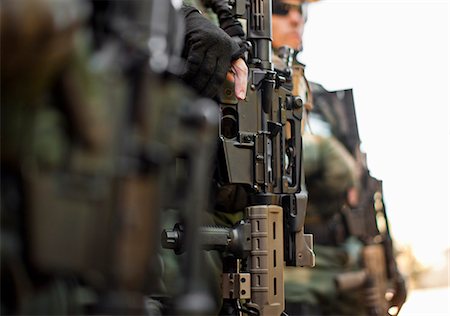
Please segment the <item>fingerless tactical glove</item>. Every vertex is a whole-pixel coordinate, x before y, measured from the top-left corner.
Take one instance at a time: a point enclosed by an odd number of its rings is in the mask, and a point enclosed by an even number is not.
[[[242,56],[242,51],[237,43],[224,31],[202,16],[198,10],[192,7],[187,6],[183,6],[182,11],[185,16],[186,29],[185,44],[182,56],[186,59],[186,64],[181,76],[184,81],[195,89],[200,94],[207,97],[214,97],[225,79],[227,71],[230,69],[231,62]]]

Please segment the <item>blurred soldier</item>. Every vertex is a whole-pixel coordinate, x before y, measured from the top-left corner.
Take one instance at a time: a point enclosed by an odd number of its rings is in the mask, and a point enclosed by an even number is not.
[[[99,77],[93,75],[88,68],[89,49],[82,28],[89,14],[89,7],[85,1],[12,0],[1,2],[2,79],[1,114],[2,148],[1,152],[2,280],[2,313],[55,314],[83,313],[97,301],[96,293],[86,283],[103,288],[107,282],[104,277],[108,240],[110,236],[112,189],[111,151],[112,147],[111,136],[116,122],[111,115],[117,111],[116,102],[108,103],[98,84]],[[111,96],[120,100],[120,95],[112,91]]]
[[[286,268],[286,288],[287,312],[293,315],[366,315],[365,300],[362,289],[350,291],[340,291],[335,282],[336,277],[345,272],[360,270],[360,252],[363,245],[355,238],[350,236],[346,230],[345,223],[340,211],[346,205],[355,206],[357,201],[358,173],[356,162],[346,148],[333,136],[330,124],[323,116],[317,114],[319,105],[315,102],[314,109],[309,115],[309,123],[304,135],[304,154],[306,182],[309,194],[305,227],[305,231],[313,234],[316,259],[316,266],[312,268],[306,268],[294,270]],[[317,86],[312,84],[314,94]]]
[[[332,134],[326,122],[314,115],[308,115],[309,127],[303,135],[304,149],[304,164],[307,187],[309,194],[305,224],[305,233],[313,233],[314,243],[314,251],[316,255],[316,266],[312,268],[297,268],[285,267],[286,312],[290,315],[321,315],[325,314],[336,315],[353,315],[363,312],[363,307],[357,307],[364,301],[357,298],[339,293],[334,283],[334,277],[341,272],[357,268],[357,261],[346,248],[360,247],[345,236],[343,224],[338,215],[341,207],[346,203],[355,203],[357,182],[356,164],[350,153],[345,148]],[[302,51],[302,38],[306,17],[307,2],[300,0],[274,0],[273,5],[273,45],[275,49],[285,46],[289,46],[297,51]],[[298,94],[302,96],[307,110],[312,111],[312,94],[303,73],[303,67],[300,67],[302,79],[297,82],[298,88]]]
[[[238,99],[244,99],[246,95],[248,70],[243,57],[245,49],[238,44],[239,42],[233,39],[229,28],[222,29],[218,27],[219,22],[216,15],[210,10],[205,14],[203,2],[199,1],[185,1],[181,11],[185,14],[186,30],[185,45],[182,56],[187,60],[179,76],[187,84],[195,89],[200,95],[212,98],[219,92],[226,75],[228,79],[233,81],[235,94]],[[169,299],[169,305],[179,305],[177,306],[169,306],[169,313],[180,312],[180,304],[197,304],[198,298],[189,302],[179,300],[175,301],[171,300],[180,290],[180,280],[186,279],[186,271],[182,268],[187,259],[188,253],[174,255],[173,250],[161,249],[159,251],[162,264],[163,277],[160,289],[151,296],[158,300],[161,295],[163,300]],[[220,287],[221,264],[220,255],[215,250],[201,253],[207,259],[207,267],[202,267],[202,278],[209,281],[208,288],[214,299],[213,314],[218,312],[222,302],[222,295]],[[172,229],[175,223],[180,222],[184,225],[187,218],[193,214],[183,214],[177,209],[168,209],[163,214],[163,228]],[[203,214],[200,222],[205,225],[214,225],[213,215],[209,212]],[[242,28],[239,23],[237,30],[243,34]],[[199,284],[191,284],[196,288]]]
[[[2,66],[1,73],[1,243],[1,307],[2,313],[45,314],[88,314],[97,313],[142,314],[144,310],[142,295],[150,287],[148,268],[160,230],[157,213],[161,202],[158,170],[168,152],[153,150],[155,138],[160,142],[168,140],[167,134],[159,138],[161,127],[170,122],[172,128],[180,126],[177,108],[190,108],[194,94],[178,84],[169,89],[169,80],[155,81],[149,70],[149,6],[154,2],[92,1],[92,8],[87,1],[61,0],[3,0],[0,9]],[[204,73],[208,79],[193,86],[207,97],[224,79],[236,47],[219,29],[204,28],[191,11],[184,10],[187,27],[185,53],[188,63],[183,71],[173,70],[189,82]],[[161,57],[152,65],[152,71],[168,69],[166,50],[171,50],[169,55],[176,55],[177,34],[184,36],[173,24],[175,31],[166,33],[175,38],[166,39],[165,45],[151,45],[153,56]],[[201,44],[206,37],[220,50],[205,50]],[[167,23],[176,21],[173,9],[166,11]],[[233,68],[237,78],[245,69],[240,66]],[[92,28],[86,27],[91,7],[94,11],[90,19]],[[209,62],[197,64],[206,54]],[[215,66],[224,68],[214,74]],[[245,96],[245,91],[239,90],[236,94]],[[246,86],[246,73],[241,81]]]
[[[343,135],[336,125],[343,126],[342,120],[348,123],[349,117],[335,116],[336,111],[329,111],[333,104],[324,104],[323,98],[312,107],[311,101],[314,94],[328,94],[326,90],[319,85],[307,82],[302,73],[298,91],[303,97],[309,111],[307,129],[303,137],[304,145],[304,166],[309,197],[305,225],[305,233],[313,233],[316,267],[298,269],[287,267],[285,271],[286,311],[289,315],[362,315],[367,314],[380,315],[386,312],[383,289],[377,294],[362,268],[369,272],[370,267],[364,265],[363,252],[367,256],[369,247],[363,249],[362,241],[367,242],[367,234],[356,233],[348,226],[359,226],[349,222],[348,212],[344,213],[344,209],[348,210],[360,205],[359,198],[361,188],[360,181],[363,166],[360,161],[359,140],[354,147],[342,142],[350,135]],[[286,44],[301,52],[303,30],[306,19],[306,1],[275,0],[273,4],[273,41],[275,49]],[[393,274],[394,286],[398,295],[388,304],[401,306],[404,301],[404,289],[401,285],[402,278],[397,272]],[[366,222],[372,222],[373,213],[366,210]],[[365,196],[371,193],[362,192]],[[345,125],[344,130],[350,127]],[[311,84],[312,94],[309,88]]]

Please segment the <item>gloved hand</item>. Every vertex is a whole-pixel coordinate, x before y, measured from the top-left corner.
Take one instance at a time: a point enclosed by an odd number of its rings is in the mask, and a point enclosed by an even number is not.
[[[241,99],[245,98],[245,91],[242,86],[242,83],[244,75],[242,71],[242,62],[235,62],[243,56],[243,51],[235,41],[221,29],[200,14],[198,10],[192,7],[187,6],[183,6],[182,11],[185,16],[186,29],[185,44],[183,52],[183,56],[186,60],[186,65],[180,77],[196,90],[200,94],[207,97],[214,97],[217,93],[224,80],[233,62],[233,68],[235,76],[236,82],[241,84],[236,85],[236,96]],[[245,89],[247,84],[246,71],[245,73]]]

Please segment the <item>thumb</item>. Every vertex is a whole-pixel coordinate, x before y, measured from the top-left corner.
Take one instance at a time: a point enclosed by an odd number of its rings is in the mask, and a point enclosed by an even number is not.
[[[231,65],[231,69],[233,73],[235,85],[235,94],[237,98],[241,100],[245,99],[247,91],[248,69],[248,68],[245,62],[242,58],[240,58],[234,61],[233,61]]]

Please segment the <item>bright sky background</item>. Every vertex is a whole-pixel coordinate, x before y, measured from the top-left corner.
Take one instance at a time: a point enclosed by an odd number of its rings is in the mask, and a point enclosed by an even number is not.
[[[307,66],[306,71],[308,79],[322,84],[329,90],[353,88],[362,147],[368,156],[368,164],[372,174],[384,182],[385,199],[394,237],[400,244],[411,244],[418,259],[426,264],[436,264],[443,261],[443,251],[450,247],[449,228],[449,147],[450,143],[449,114],[449,46],[450,36],[449,27],[450,3],[445,0],[392,0],[388,1],[378,0],[323,0],[310,6],[304,39],[304,50],[301,59]]]

